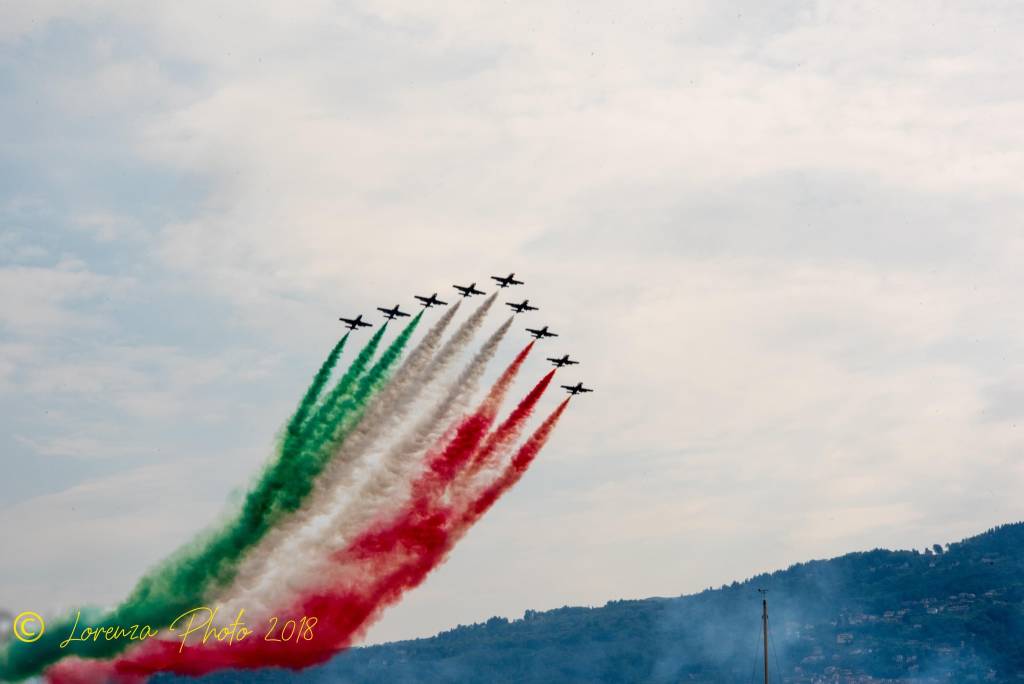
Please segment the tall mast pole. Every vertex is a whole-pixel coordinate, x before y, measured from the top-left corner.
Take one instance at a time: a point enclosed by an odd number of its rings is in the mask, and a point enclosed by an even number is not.
[[[768,646],[768,613],[766,595],[768,590],[760,589],[758,590],[762,597],[762,605],[763,609],[762,616],[763,647],[764,653],[764,683],[769,684]]]

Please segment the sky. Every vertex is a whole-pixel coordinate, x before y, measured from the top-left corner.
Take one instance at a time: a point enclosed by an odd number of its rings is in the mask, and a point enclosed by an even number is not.
[[[272,452],[276,433],[340,331],[336,318],[438,291],[513,270],[528,283],[518,291],[543,308],[529,319],[561,333],[543,349],[583,360],[558,377],[598,388],[573,403],[537,464],[456,549],[450,560],[369,632],[370,642],[419,636],[497,615],[625,598],[687,594],[801,561],[878,547],[923,548],[1024,518],[1024,363],[1024,191],[1024,8],[1012,2],[689,2],[613,3],[157,2],[0,2],[0,607],[14,612],[116,602],[143,571],[228,510]],[[523,389],[546,371],[538,356],[523,372]],[[498,357],[507,361],[520,345],[512,339]]]

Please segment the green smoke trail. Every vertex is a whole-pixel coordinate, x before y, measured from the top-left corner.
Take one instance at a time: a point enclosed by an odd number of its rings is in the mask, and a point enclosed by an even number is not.
[[[422,310],[406,326],[373,367],[358,379],[354,392],[343,397],[327,410],[323,416],[312,427],[311,434],[302,447],[302,457],[294,461],[296,482],[309,484],[304,488],[293,487],[285,491],[279,503],[286,510],[295,510],[311,489],[313,481],[361,418],[370,399],[385,383],[408,341],[422,317]]]
[[[316,423],[303,447],[303,458],[298,461],[297,466],[305,471],[301,478],[311,480],[310,475],[321,472],[334,453],[358,422],[367,407],[370,398],[383,386],[395,364],[423,316],[424,311],[420,311],[384,352],[371,370],[359,379],[354,392],[334,403],[321,419]],[[294,506],[296,502],[289,501],[283,503]]]
[[[82,610],[82,626],[114,626],[149,625],[157,629],[165,628],[176,618],[185,612],[201,606],[210,589],[230,582],[243,554],[286,514],[297,509],[327,462],[332,451],[345,437],[372,396],[385,382],[422,316],[422,312],[410,322],[369,371],[354,374],[351,367],[300,431],[299,447],[289,459],[279,458],[263,475],[247,496],[240,512],[221,528],[205,533],[193,544],[179,551],[140,580],[131,594],[120,606],[104,614],[94,610]],[[61,648],[60,644],[72,631],[74,615],[62,624],[49,625],[40,639],[30,644],[12,640],[0,655],[0,680],[17,680],[38,674],[49,665],[65,657],[107,658],[115,655],[134,643],[126,639],[118,640],[74,641]],[[382,326],[352,364],[365,368],[383,334]],[[302,439],[300,434],[308,432],[315,440]]]
[[[360,352],[351,366],[323,400],[316,408],[313,414],[303,426],[292,446],[297,449],[301,449],[312,439],[331,429],[331,425],[343,416],[351,402],[346,403],[356,382],[363,376],[380,343],[387,326],[386,322],[373,336],[367,344]],[[406,328],[396,341],[397,344],[404,334],[408,338],[421,316],[417,316]],[[400,343],[404,346],[405,340]]]
[[[365,372],[378,347],[387,327],[387,322],[379,328],[360,352],[345,373],[319,405],[316,403],[329,375],[325,376],[315,396],[308,391],[300,408],[287,427],[280,454],[280,463],[289,462],[300,454],[310,435],[316,431],[323,421],[331,419],[333,411],[350,392],[354,384]],[[279,489],[282,473],[277,472],[282,468],[271,468],[264,474],[269,490]],[[321,379],[319,372],[313,383]],[[305,413],[297,420],[300,411]]]
[[[292,417],[287,424],[281,451],[286,450],[291,442],[296,441],[301,433],[301,429],[310,413],[316,406],[322,391],[326,385],[351,333],[346,333],[334,346],[315,375],[312,383],[304,395]]]

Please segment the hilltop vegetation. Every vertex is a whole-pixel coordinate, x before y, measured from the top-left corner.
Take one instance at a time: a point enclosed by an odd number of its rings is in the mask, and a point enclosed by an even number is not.
[[[459,627],[430,638],[354,649],[317,668],[298,673],[273,670],[222,673],[204,678],[205,682],[261,682],[322,681],[359,683],[382,682],[537,682],[751,682],[758,645],[760,605],[757,588],[770,591],[773,676],[788,682],[921,682],[1024,681],[1024,523],[1005,525],[944,548],[937,545],[925,552],[876,550],[794,565],[787,569],[690,596],[611,602],[600,608],[565,608],[543,612],[527,611],[522,619],[493,618],[484,623]]]

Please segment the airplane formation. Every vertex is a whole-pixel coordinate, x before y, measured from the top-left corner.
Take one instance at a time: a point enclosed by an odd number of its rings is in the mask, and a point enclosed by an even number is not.
[[[448,302],[442,301],[436,292],[430,295],[413,295],[425,309],[435,306],[447,306]],[[487,294],[476,287],[476,281],[466,285],[456,285],[451,286],[464,298]],[[363,320],[361,314],[353,318],[342,317],[338,319],[350,330],[357,330],[364,327],[372,327],[372,323]],[[503,289],[507,287],[524,284],[524,281],[515,279],[515,273],[511,273],[507,276],[490,276],[496,283],[498,288]],[[382,312],[386,320],[393,320],[400,317],[409,317],[409,313],[402,311],[397,303],[391,308],[377,307],[378,311]],[[530,304],[528,298],[518,303],[510,301],[505,303],[513,310],[513,315],[525,312],[539,310],[539,308]],[[526,331],[534,338],[540,340],[550,337],[558,337],[557,333],[551,332],[546,325],[538,329],[527,327]],[[569,365],[575,365],[580,362],[572,359],[566,354],[561,357],[547,357],[548,361],[558,368]],[[594,390],[584,387],[581,381],[573,385],[561,385],[571,395],[590,392]]]

